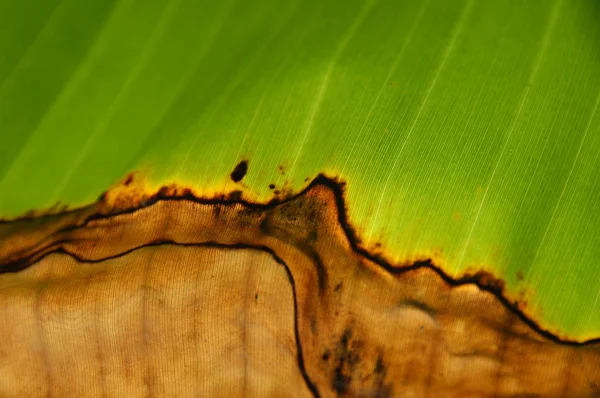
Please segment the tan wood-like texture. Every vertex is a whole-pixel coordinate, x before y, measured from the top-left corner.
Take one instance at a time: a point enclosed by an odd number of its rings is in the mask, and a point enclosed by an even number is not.
[[[295,198],[263,206],[223,201],[164,198],[129,211],[102,214],[91,208],[30,228],[24,220],[18,229],[8,224],[1,225],[0,274],[0,396],[267,396],[534,397],[600,397],[600,345],[596,342],[578,343],[565,341],[544,331],[502,296],[501,283],[484,274],[453,280],[429,261],[395,266],[361,251],[344,219],[340,196],[330,185],[317,183]]]

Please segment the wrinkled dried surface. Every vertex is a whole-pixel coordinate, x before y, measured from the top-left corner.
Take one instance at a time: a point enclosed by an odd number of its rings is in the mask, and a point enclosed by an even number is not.
[[[600,397],[600,344],[565,343],[543,332],[479,279],[453,281],[428,262],[397,270],[356,250],[339,214],[340,197],[325,184],[314,184],[310,190],[284,203],[259,206],[179,199],[159,200],[149,206],[120,214],[88,217],[92,209],[33,228],[0,226],[0,271],[0,362],[0,395],[220,396],[273,396],[530,397]]]

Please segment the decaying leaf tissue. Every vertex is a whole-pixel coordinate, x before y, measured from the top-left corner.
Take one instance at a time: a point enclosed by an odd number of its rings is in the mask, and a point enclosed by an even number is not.
[[[504,298],[501,284],[483,273],[454,280],[429,261],[395,267],[361,249],[346,219],[341,185],[321,176],[300,194],[259,206],[237,198],[199,199],[171,188],[144,200],[129,199],[130,208],[117,209],[102,203],[77,211],[2,225],[0,290],[1,294],[2,396],[67,396],[97,395],[204,396],[503,396],[595,397],[599,395],[600,343],[564,341],[543,330]]]
[[[600,398],[600,0],[579,0],[0,0],[0,397],[389,397]]]

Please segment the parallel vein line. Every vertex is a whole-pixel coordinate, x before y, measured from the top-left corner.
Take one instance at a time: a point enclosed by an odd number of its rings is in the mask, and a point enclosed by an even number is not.
[[[415,32],[421,21],[425,9],[429,2],[430,1],[423,1],[419,9],[416,17],[410,31],[407,36],[401,49],[395,58],[385,79],[378,92],[376,97],[371,105],[363,122],[357,133],[343,167],[342,167],[340,175],[344,176],[348,162],[352,159],[355,148],[369,120],[374,109],[378,103],[384,90],[388,85],[390,80],[397,68],[400,60],[401,60],[409,43],[411,43]]]
[[[549,231],[554,221],[555,216],[558,209],[559,208],[579,158],[584,142],[585,142],[592,123],[600,103],[600,90],[593,107],[588,121],[586,127],[570,169],[558,199],[555,205],[551,216],[537,250],[532,260],[532,264],[539,254],[540,250],[546,239]],[[528,277],[531,270],[530,268],[528,275]]]
[[[330,78],[340,56],[341,56],[349,42],[354,36],[358,28],[375,4],[375,0],[369,0],[363,7],[358,15],[345,33],[339,45],[331,58],[318,93],[312,107],[308,123],[297,150],[296,155],[289,169],[289,176],[292,177],[295,168],[307,139],[309,137],[313,127],[315,117],[318,113],[324,98],[324,95],[328,88]]]
[[[129,74],[127,79],[112,102],[107,113],[104,118],[87,138],[83,147],[79,152],[71,167],[63,177],[61,181],[57,186],[52,196],[56,200],[68,183],[91,149],[98,136],[102,135],[105,130],[119,108],[123,100],[130,91],[132,86],[156,49],[157,43],[165,32],[167,27],[171,22],[175,10],[179,2],[179,0],[169,2],[169,3],[163,11],[148,41],[146,48]]]
[[[13,67],[10,72],[0,84],[0,96],[1,98],[5,87],[16,84],[14,77],[22,67],[30,62],[35,55],[35,52],[41,45],[42,40],[53,33],[66,17],[66,12],[69,10],[64,8],[67,6],[66,0],[62,0],[53,10],[41,29],[14,66]]]
[[[478,208],[473,224],[471,228],[464,247],[457,265],[457,270],[461,267],[467,250],[470,244],[471,239],[489,192],[489,189],[498,169],[516,125],[529,95],[531,86],[537,75],[539,68],[542,63],[549,43],[549,39],[553,32],[558,13],[562,0],[557,0],[553,8],[539,49],[529,77],[517,106],[517,111],[509,128],[507,136],[504,142],[487,185],[481,202]]]
[[[443,70],[450,55],[453,52],[457,39],[460,35],[465,22],[475,0],[469,0],[463,9],[453,29],[452,37],[445,49],[442,58],[428,87],[422,102],[403,142],[393,162],[384,184],[373,220],[376,222],[379,216],[382,203],[387,193],[388,186],[392,176],[395,175],[395,171],[398,162],[409,139],[412,134],[417,123],[420,119],[422,113],[437,82],[442,70]],[[371,241],[374,223],[367,236],[367,241]]]

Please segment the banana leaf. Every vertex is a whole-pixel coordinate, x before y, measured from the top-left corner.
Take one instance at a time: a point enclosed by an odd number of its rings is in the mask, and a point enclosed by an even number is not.
[[[380,278],[401,278],[402,269],[426,268],[453,286],[473,285],[491,295],[530,329],[561,347],[596,347],[600,333],[600,2],[584,0],[493,1],[475,0],[221,1],[173,0],[17,1],[1,0],[0,7],[0,241],[6,271],[24,257],[28,266],[42,264],[57,238],[58,225],[82,225],[97,216],[148,209],[177,197],[204,206],[243,206],[279,221],[276,208],[304,197],[322,197],[327,204],[323,217],[343,230],[350,250],[388,273]],[[337,345],[327,355],[350,362],[353,330],[341,328]],[[332,369],[333,381],[324,383],[334,392],[358,395],[351,382]],[[11,294],[29,268],[2,275],[4,289]],[[327,395],[319,380],[304,370],[307,392]],[[285,233],[291,237],[303,228],[321,237],[320,229],[303,224]],[[590,373],[588,387],[600,389],[600,375]],[[244,213],[227,216],[242,231]],[[357,275],[339,271],[340,281],[362,280]],[[401,394],[397,387],[385,387],[385,375],[378,391]],[[153,235],[126,250],[157,242]],[[356,300],[377,293],[355,289]],[[174,222],[169,218],[153,227],[157,232]],[[119,239],[107,241],[117,256]],[[174,243],[181,242],[167,234],[160,239]],[[83,233],[68,239],[92,239]],[[284,232],[287,220],[273,229]],[[309,222],[315,214],[296,217]],[[335,207],[337,216],[326,216]]]

